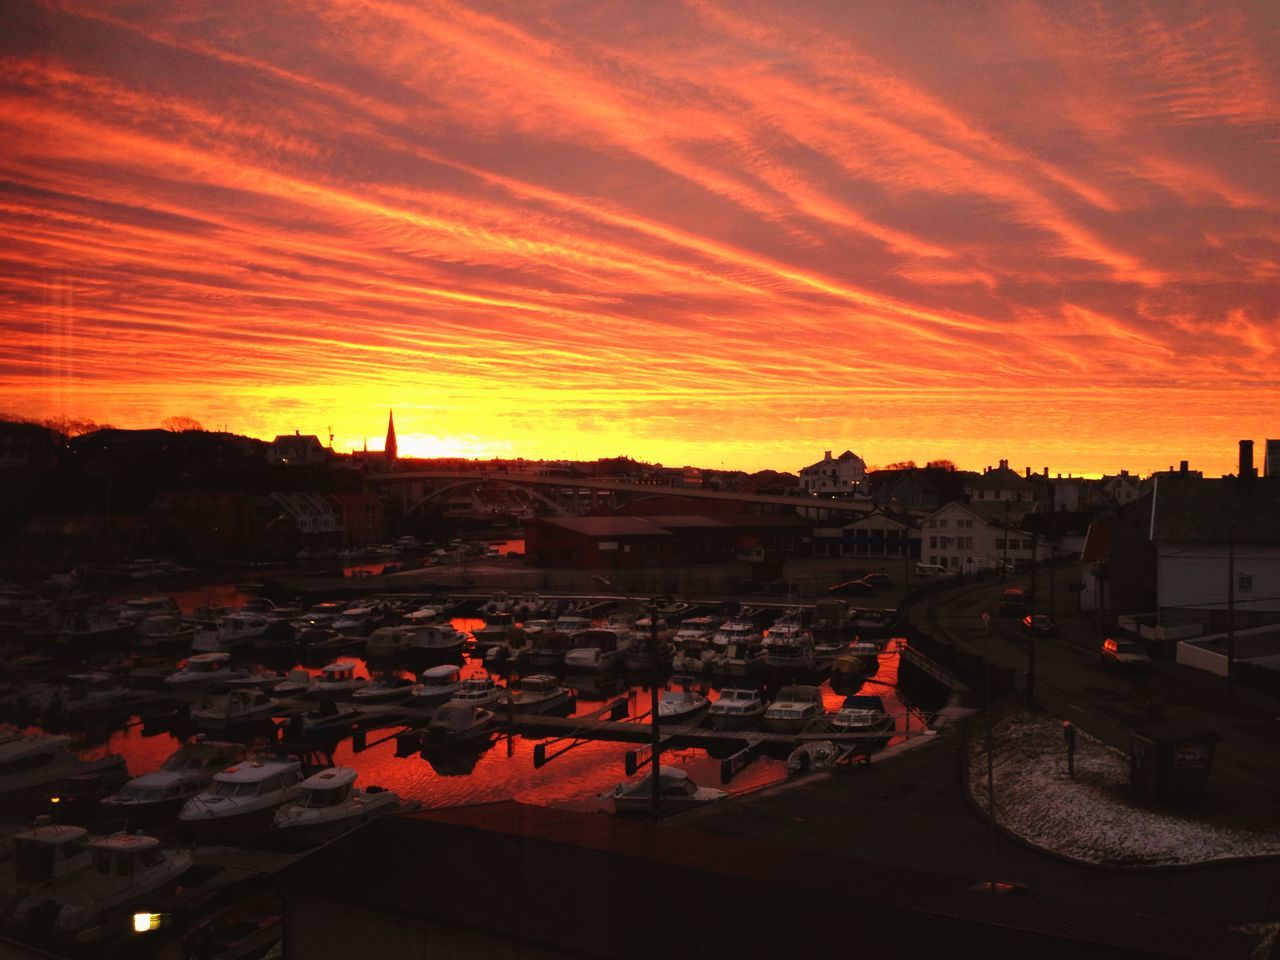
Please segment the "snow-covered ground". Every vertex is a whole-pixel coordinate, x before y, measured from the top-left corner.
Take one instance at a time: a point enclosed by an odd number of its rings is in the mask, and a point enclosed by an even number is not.
[[[1074,780],[1068,776],[1062,721],[1045,715],[1020,710],[997,718],[993,730],[993,772],[996,820],[1005,829],[1039,847],[1087,862],[1135,865],[1172,865],[1264,854],[1280,854],[1280,830],[1260,832],[1153,809],[1141,805],[1129,794],[1129,757],[1078,730]],[[984,720],[976,717],[969,734],[969,788],[980,809],[987,810],[987,769]]]

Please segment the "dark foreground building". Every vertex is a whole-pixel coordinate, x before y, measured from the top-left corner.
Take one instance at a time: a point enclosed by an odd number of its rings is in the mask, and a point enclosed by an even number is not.
[[[832,855],[788,849],[740,837],[505,802],[385,817],[317,852],[279,876],[286,900],[285,957],[294,960],[419,960],[426,957],[594,957],[645,960],[666,957],[792,958],[809,956],[965,960],[1073,960],[1096,957],[1247,958],[1254,938],[1149,918],[1072,910],[1035,898],[974,891],[972,880],[863,863]]]

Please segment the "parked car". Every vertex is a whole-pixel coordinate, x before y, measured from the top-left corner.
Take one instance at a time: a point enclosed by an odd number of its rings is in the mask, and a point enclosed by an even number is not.
[[[893,582],[892,578],[886,574],[881,572],[873,572],[865,575],[860,579],[864,582],[876,588],[892,586]]]
[[[1049,637],[1057,637],[1057,625],[1048,615],[1038,614],[1033,615],[1029,614],[1023,618],[1023,628],[1030,635]]]
[[[924,563],[917,563],[915,567],[915,575],[920,578],[939,578],[952,576],[953,572],[946,567],[941,565]]]
[[[1150,665],[1151,659],[1138,643],[1126,639],[1106,638],[1103,643],[1100,656],[1102,665],[1106,667],[1112,665],[1129,668],[1144,668]]]
[[[828,588],[827,593],[834,596],[861,595],[868,595],[875,592],[875,588],[862,580],[851,580],[836,584]]]
[[[1000,614],[1007,616],[1015,616],[1021,614],[1025,610],[1027,602],[1027,594],[1023,589],[1016,587],[1010,587],[1003,592],[1000,602]]]

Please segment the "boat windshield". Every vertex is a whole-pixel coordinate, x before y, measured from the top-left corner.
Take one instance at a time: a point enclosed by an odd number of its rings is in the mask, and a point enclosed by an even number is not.
[[[351,788],[351,784],[344,784],[334,787],[308,789],[300,800],[298,805],[309,808],[320,808],[332,806],[339,804],[347,798]]]
[[[237,782],[215,781],[211,790],[212,796],[223,797],[247,797],[257,795],[259,785],[255,782]]]

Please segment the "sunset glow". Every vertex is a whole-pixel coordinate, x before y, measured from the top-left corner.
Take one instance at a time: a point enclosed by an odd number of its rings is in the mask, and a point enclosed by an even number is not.
[[[1077,472],[1162,469],[1185,458],[1208,473],[1232,469],[1238,437],[1280,436],[1276,374],[1280,278],[1277,20],[1270,4],[852,4],[845,2],[458,3],[381,0],[216,4],[13,0],[0,53],[0,325],[0,412],[148,427],[177,414],[250,435],[334,432],[336,449],[380,448],[388,409],[394,407],[401,454],[594,458],[622,454],[672,464],[796,470],[828,449],[854,448],[871,464],[948,457],[967,468],[997,461]]]

